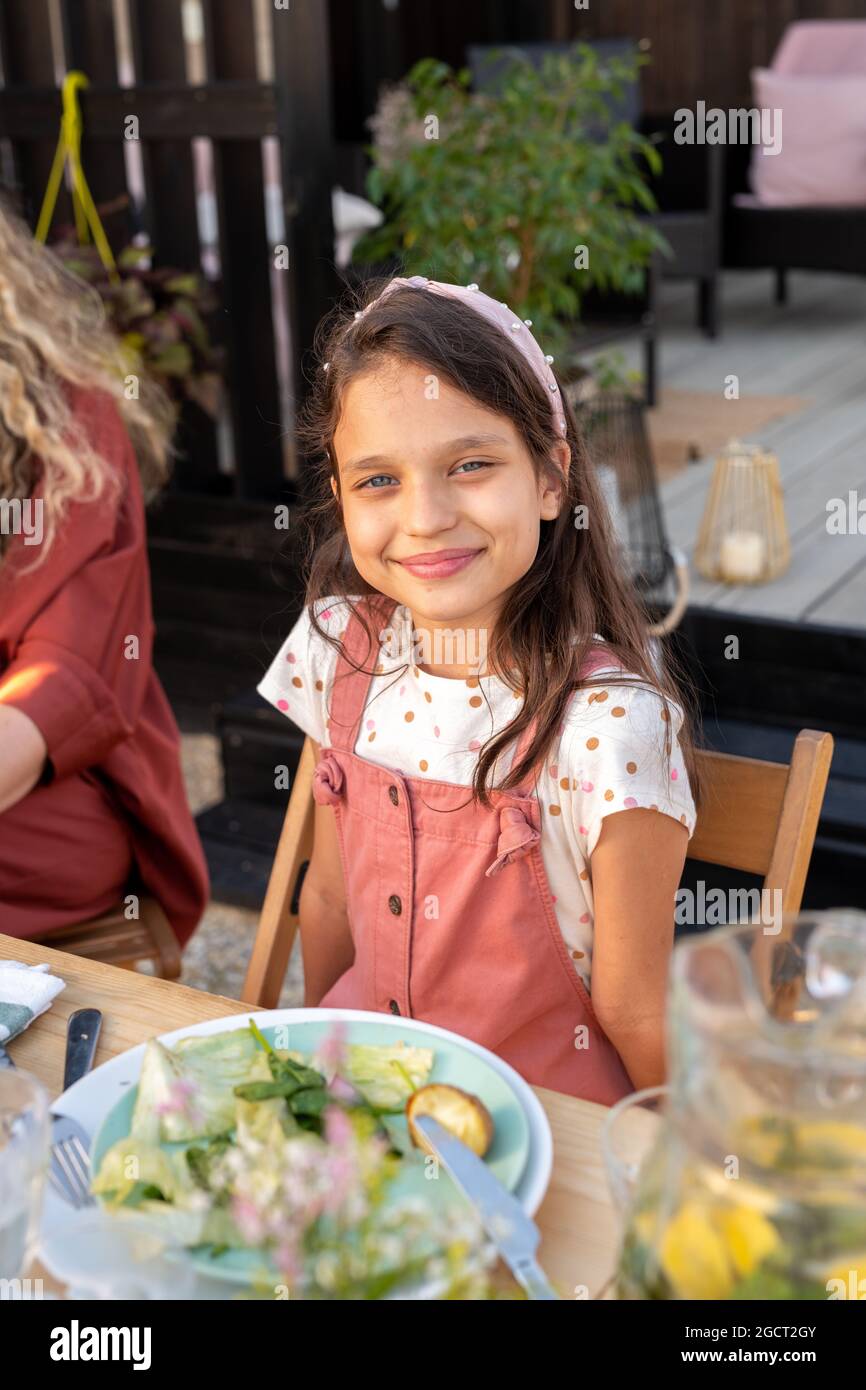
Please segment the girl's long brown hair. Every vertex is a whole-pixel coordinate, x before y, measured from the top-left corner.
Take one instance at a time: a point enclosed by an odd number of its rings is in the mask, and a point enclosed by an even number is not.
[[[524,698],[516,718],[482,747],[473,779],[472,794],[485,806],[491,805],[487,778],[503,753],[537,716],[536,732],[524,756],[496,786],[501,792],[524,784],[533,770],[547,761],[574,691],[613,683],[645,685],[661,695],[667,759],[672,748],[670,700],[683,710],[680,743],[696,806],[700,798],[700,778],[694,755],[695,695],[685,678],[675,673],[668,653],[654,665],[644,617],[628,582],[615,563],[608,509],[581,439],[574,413],[562,390],[571,460],[559,516],[540,522],[540,541],[533,565],[506,596],[488,647],[489,668]],[[460,301],[413,286],[398,287],[358,318],[356,312],[372,303],[388,280],[378,280],[348,294],[319,325],[314,345],[315,377],[299,421],[300,445],[311,460],[308,503],[302,515],[306,530],[306,600],[315,631],[339,651],[343,645],[316,621],[319,599],[339,598],[361,618],[374,659],[378,660],[381,628],[371,627],[351,597],[378,595],[354,567],[342,518],[339,469],[333,443],[347,384],[388,357],[415,363],[511,421],[525,442],[537,477],[561,483],[563,478],[550,453],[557,439],[548,398],[522,354],[498,328]],[[594,643],[594,633],[602,637],[627,675],[578,679],[577,674]],[[591,524],[584,530],[574,525],[575,507],[585,505]]]

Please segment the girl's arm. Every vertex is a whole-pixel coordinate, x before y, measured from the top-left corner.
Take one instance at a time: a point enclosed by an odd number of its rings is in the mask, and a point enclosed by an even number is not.
[[[689,831],[670,816],[640,807],[607,815],[590,861],[595,915],[591,989],[593,1007],[600,1024],[616,1048],[636,1089],[665,1083],[665,1023],[669,966],[674,934],[675,899],[686,857]]]
[[[11,808],[32,790],[41,777],[47,752],[46,741],[38,727],[28,715],[13,706],[0,703],[0,813]]]
[[[299,913],[305,989],[304,1002],[307,1007],[316,1006],[340,976],[353,964],[354,944],[348,921],[342,865],[340,858],[335,815],[332,806],[315,803],[313,852],[303,882],[300,896]],[[320,746],[311,739],[316,761],[320,758]]]

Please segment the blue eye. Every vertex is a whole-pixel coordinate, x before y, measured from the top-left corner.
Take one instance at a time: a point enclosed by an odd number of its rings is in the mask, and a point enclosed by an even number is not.
[[[458,470],[459,472],[459,468],[467,467],[488,468],[493,467],[493,464],[486,461],[475,460],[471,461],[467,461],[467,463],[459,465]]]
[[[392,475],[382,474],[373,476],[357,486],[355,490],[362,490],[366,489],[375,490],[384,490],[377,487],[370,488],[370,484],[375,484],[379,479],[392,480]],[[461,468],[485,469],[492,468],[494,465],[490,462],[478,460],[471,460],[459,465],[455,472],[459,472]]]
[[[366,487],[371,483],[383,478],[388,479],[392,475],[379,474],[381,475],[375,475],[369,479],[365,480],[362,484],[359,485],[357,490],[361,490]],[[373,490],[379,490],[378,488]]]

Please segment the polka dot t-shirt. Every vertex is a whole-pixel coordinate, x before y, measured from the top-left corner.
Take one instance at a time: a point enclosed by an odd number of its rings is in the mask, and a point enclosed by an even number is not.
[[[682,723],[682,709],[668,700],[672,724],[670,767],[664,753],[667,712],[660,696],[646,687],[630,687],[617,681],[621,673],[612,666],[610,684],[580,691],[573,697],[547,767],[539,775],[534,789],[541,806],[541,851],[560,928],[576,969],[590,988],[593,938],[593,898],[591,860],[606,815],[636,807],[651,808],[685,825],[691,839],[696,813],[677,735]],[[394,662],[383,644],[369,690],[354,753],[409,777],[438,779],[469,787],[481,745],[514,719],[521,699],[495,675],[457,679],[432,675],[402,660]],[[331,744],[326,725],[338,653],[314,631],[306,607],[258,686],[258,692],[324,748]],[[337,639],[347,627],[350,611],[340,598],[317,601],[318,622]],[[412,618],[406,606],[397,606],[390,624],[404,639],[399,651],[411,651]],[[511,764],[514,744],[501,759],[502,776]]]

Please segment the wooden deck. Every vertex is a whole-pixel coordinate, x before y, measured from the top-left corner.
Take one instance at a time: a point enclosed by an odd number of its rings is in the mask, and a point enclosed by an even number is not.
[[[777,580],[763,585],[733,586],[707,581],[692,568],[692,606],[756,618],[777,619],[866,632],[866,534],[830,535],[827,530],[827,503],[834,498],[847,499],[850,489],[866,500],[866,279],[790,271],[788,304],[775,305],[770,272],[726,272],[723,279],[722,331],[716,342],[704,338],[695,324],[693,288],[688,283],[666,282],[661,293],[660,386],[723,394],[726,376],[736,373],[741,396],[763,393],[806,397],[805,407],[749,437],[774,451],[779,459],[792,554],[789,570]],[[692,555],[715,461],[710,458],[692,464],[662,487],[661,496],[671,543]]]

